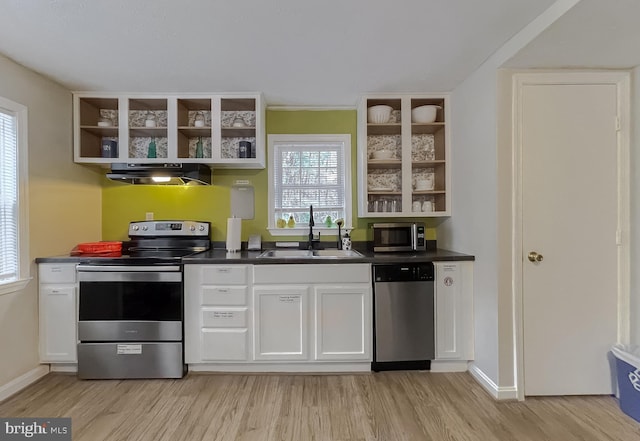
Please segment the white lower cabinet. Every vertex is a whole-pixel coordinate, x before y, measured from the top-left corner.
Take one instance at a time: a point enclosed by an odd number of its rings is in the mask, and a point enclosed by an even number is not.
[[[254,269],[254,359],[259,360],[344,362],[371,361],[372,334],[371,323],[371,276],[369,264],[351,264],[345,265],[319,264],[299,265],[258,265]]]
[[[77,363],[77,296],[76,263],[68,264],[40,264],[38,268],[39,276],[39,342],[40,361],[44,363]]]
[[[315,360],[371,360],[371,335],[372,331],[371,314],[371,295],[370,284],[363,284],[337,285],[315,285],[314,290]]]
[[[307,286],[292,286],[266,286],[254,287],[254,360],[277,360],[282,361],[307,360],[309,355],[308,346],[308,300],[309,290]]]
[[[184,319],[185,341],[185,361],[189,364],[213,362],[247,362],[249,354],[251,324],[249,285],[251,265],[220,265],[186,264],[184,269],[185,309]]]
[[[436,344],[436,360],[453,360],[464,361],[473,360],[474,356],[473,345],[473,261],[457,261],[455,262],[434,262],[435,270],[435,300]]]
[[[372,349],[371,273],[369,264],[212,265],[186,264],[184,268],[185,282],[185,358],[191,370],[290,371],[365,371],[370,369]]]
[[[247,348],[248,330],[245,328],[236,329],[212,328],[203,328],[201,332],[201,361],[246,361],[247,357]],[[187,362],[194,362],[188,360]]]

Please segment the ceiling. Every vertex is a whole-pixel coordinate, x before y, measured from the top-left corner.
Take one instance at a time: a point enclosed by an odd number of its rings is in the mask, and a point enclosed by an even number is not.
[[[440,92],[452,90],[498,48],[552,4],[554,0],[406,0],[399,1],[343,0],[181,0],[2,0],[0,19],[0,52],[19,63],[51,78],[72,90],[135,92],[221,92],[262,91],[269,105],[310,106],[354,106],[361,94],[369,92]],[[608,6],[616,2],[601,0]]]
[[[582,0],[506,63],[505,67],[520,68],[630,68],[640,65],[640,0]]]

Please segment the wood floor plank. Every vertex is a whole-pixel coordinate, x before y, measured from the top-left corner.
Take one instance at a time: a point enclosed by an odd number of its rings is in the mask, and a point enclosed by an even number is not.
[[[0,404],[0,417],[72,417],[73,440],[80,441],[336,441],[621,441],[640,440],[640,424],[622,413],[613,396],[530,398],[523,402],[495,400],[467,373],[387,372],[383,373],[335,375],[295,375],[191,374],[180,380],[81,381],[69,374],[51,374]]]

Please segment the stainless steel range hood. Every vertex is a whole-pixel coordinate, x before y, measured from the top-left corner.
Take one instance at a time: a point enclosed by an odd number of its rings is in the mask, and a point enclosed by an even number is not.
[[[190,163],[113,163],[111,166],[111,172],[106,175],[111,180],[133,184],[160,185],[211,185],[211,169],[204,164]]]

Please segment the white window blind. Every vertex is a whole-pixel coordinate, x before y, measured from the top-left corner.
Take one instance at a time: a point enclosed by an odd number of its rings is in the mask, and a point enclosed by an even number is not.
[[[19,207],[18,202],[18,153],[17,116],[12,111],[0,108],[0,283],[6,283],[16,281],[19,275],[19,266],[18,237],[19,233],[18,222]]]
[[[346,144],[344,135],[333,140],[329,137],[318,135],[317,142],[313,140],[314,135],[301,136],[297,140],[294,135],[290,135],[291,139],[280,139],[272,142],[270,148],[272,180],[272,216],[270,227],[276,227],[279,219],[287,221],[292,215],[298,227],[306,227],[309,223],[309,208],[313,205],[315,227],[336,227],[334,222],[338,219],[347,219],[347,214],[350,210],[350,183],[347,183],[349,162],[346,156],[351,147],[350,142]],[[331,223],[326,223],[329,216]]]

